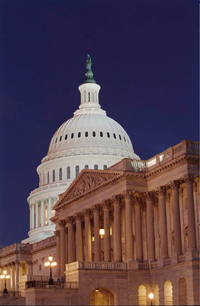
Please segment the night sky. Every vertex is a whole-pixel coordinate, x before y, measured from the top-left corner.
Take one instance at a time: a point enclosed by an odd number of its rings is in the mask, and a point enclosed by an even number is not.
[[[130,136],[135,152],[143,159],[147,159],[186,139],[198,141],[198,1],[188,0],[155,0],[102,0],[78,1],[74,0],[54,1],[46,0],[4,1],[0,0],[0,7],[0,126],[0,234],[0,245],[6,246],[26,238],[29,227],[29,211],[27,198],[32,190],[38,187],[38,176],[35,170],[47,152],[50,141],[54,133],[61,124],[71,117],[80,104],[80,98],[78,87],[84,81],[86,54],[91,54],[94,78],[101,87],[100,96],[100,103],[103,109],[107,111],[107,115],[121,124]]]

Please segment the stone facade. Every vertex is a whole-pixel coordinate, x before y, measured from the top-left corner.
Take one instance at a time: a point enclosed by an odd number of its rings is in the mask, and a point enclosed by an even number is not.
[[[35,280],[35,287],[21,290],[26,297],[26,305],[69,305],[73,304],[82,305],[150,305],[149,293],[154,292],[153,305],[199,305],[199,236],[200,232],[199,181],[199,143],[190,141],[184,141],[146,161],[125,159],[106,170],[83,170],[66,191],[60,195],[58,200],[54,207],[55,215],[51,220],[56,226],[55,236],[31,245],[19,245],[20,250],[14,245],[1,250],[1,268],[7,268],[12,263],[19,264],[19,274],[15,273],[14,283],[18,284],[17,291],[21,285],[25,289],[25,280]],[[54,280],[58,279],[54,287],[46,288],[38,288],[39,280],[48,280],[48,270],[44,270],[44,263],[50,253],[57,261],[57,267],[53,271]],[[104,228],[104,235],[99,234],[99,228]],[[12,254],[8,252],[8,248],[13,248]],[[10,285],[12,290],[13,281],[11,276]],[[24,271],[22,276],[22,267],[24,263]]]

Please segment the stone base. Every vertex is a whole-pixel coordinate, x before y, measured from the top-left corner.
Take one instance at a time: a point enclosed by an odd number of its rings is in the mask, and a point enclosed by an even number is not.
[[[200,258],[200,254],[198,250],[196,249],[190,249],[192,250],[188,250],[185,254],[185,261],[194,260],[196,260]]]
[[[127,264],[127,269],[130,270],[134,270],[132,269],[137,270],[138,268],[138,262],[136,261],[128,261]]]

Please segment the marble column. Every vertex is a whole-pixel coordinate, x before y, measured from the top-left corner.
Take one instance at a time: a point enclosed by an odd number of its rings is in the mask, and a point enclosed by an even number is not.
[[[188,220],[188,248],[191,249],[195,249],[196,247],[196,240],[195,215],[194,205],[193,186],[194,178],[192,175],[188,175],[184,177],[184,180],[186,184],[187,202]]]
[[[8,292],[10,292],[11,286],[11,279],[10,277],[9,280],[8,278],[6,282],[7,286]],[[8,264],[7,269],[7,274],[10,275],[11,278],[11,276],[11,268],[10,270],[11,266],[12,265]]]
[[[70,263],[75,261],[74,254],[74,238],[73,227],[73,223],[74,219],[71,217],[70,216],[67,220],[68,226],[68,263]]]
[[[65,220],[61,220],[59,223],[60,227],[60,275],[62,276],[64,275],[65,267],[65,227],[66,223]]]
[[[68,264],[68,229],[69,228],[65,227],[65,263]]]
[[[132,215],[132,198],[133,196],[131,191],[127,191],[125,194],[125,244],[126,256],[126,260],[127,262],[134,261],[134,247],[133,234]]]
[[[111,253],[110,236],[110,211],[109,213],[110,207],[110,202],[111,201],[107,200],[103,202],[104,221],[104,232],[105,230],[104,239],[104,261],[106,262],[110,262],[111,260]]]
[[[31,225],[32,223],[32,229],[36,228],[35,227],[35,220],[34,216],[35,210],[35,205],[33,202],[31,205],[31,210],[32,220]]]
[[[134,204],[135,212],[135,233],[136,251],[136,260],[140,262],[143,260],[143,255],[142,238],[142,234],[141,217],[141,199],[139,198],[135,198]]]
[[[95,262],[100,262],[101,260],[101,254],[100,237],[99,231],[100,229],[100,222],[99,217],[100,209],[100,205],[96,205],[92,208],[94,208],[94,250],[95,258]]]
[[[92,261],[91,239],[91,221],[90,223],[91,211],[88,209],[87,208],[84,212],[85,228],[85,261],[88,262]]]
[[[29,214],[30,218],[30,231],[32,228],[32,207],[29,203],[29,210],[30,216]]]
[[[36,228],[38,228],[38,206],[39,202],[37,200],[36,203],[36,207],[35,205],[36,215]]]
[[[165,199],[166,191],[165,187],[161,187],[156,191],[158,191],[159,203],[159,227],[160,231],[161,247],[161,257],[166,258],[168,257],[168,248],[167,231],[167,227],[166,214]]]
[[[51,217],[51,206],[52,202],[50,197],[49,199],[48,204],[48,225],[51,225],[52,223],[50,219]]]
[[[56,239],[56,257],[57,267],[56,265],[57,271],[57,277],[60,277],[61,276],[60,271],[60,232],[61,231],[57,230],[53,233],[55,233]]]
[[[42,198],[41,203],[41,227],[45,226],[44,225],[44,218],[45,220],[44,215],[44,201]]]
[[[82,214],[78,213],[75,217],[76,221],[76,261],[81,261],[82,263],[83,259],[83,246],[82,229],[82,221],[83,217]]]
[[[13,295],[16,290],[15,285],[15,263],[12,263],[12,287]]]
[[[31,261],[27,261],[28,268],[27,275],[29,276],[28,279],[29,280],[31,280],[31,276],[33,275],[32,266],[32,262]]]
[[[153,195],[150,193],[146,193],[146,208],[147,222],[146,220],[147,228],[147,242],[148,248],[147,246],[148,254],[148,260],[153,262],[154,260],[155,262],[155,242],[154,227],[154,223],[153,204]]]
[[[17,295],[19,292],[19,261],[16,261],[16,274],[15,277],[16,275],[15,281],[16,289]]]
[[[114,208],[114,262],[118,262],[122,261],[122,256],[121,237],[121,207],[122,200],[121,196],[118,195],[113,198]]]
[[[176,181],[172,181],[174,182],[171,182],[170,186],[172,190],[172,194],[173,216],[174,237],[174,252],[176,253],[180,253],[182,252],[181,237],[181,232],[180,217],[179,198],[179,183]]]

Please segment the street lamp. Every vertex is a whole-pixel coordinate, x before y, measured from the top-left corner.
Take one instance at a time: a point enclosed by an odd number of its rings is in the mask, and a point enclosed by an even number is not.
[[[154,295],[151,291],[149,294],[149,298],[151,302],[151,306],[152,304],[152,300],[154,299]]]
[[[52,268],[58,264],[54,261],[53,260],[53,256],[49,256],[48,259],[50,261],[45,262],[45,267],[49,267],[50,269],[50,276],[48,284],[50,285],[54,285],[54,282],[52,276]]]
[[[5,279],[5,287],[3,291],[3,294],[8,294],[8,291],[6,287],[6,280],[10,278],[10,275],[7,275],[7,270],[3,270],[3,274],[1,276],[0,275],[1,279]]]
[[[101,237],[102,239],[105,234],[105,231],[102,225],[100,229],[99,228],[99,233]]]

